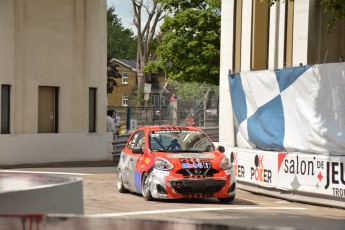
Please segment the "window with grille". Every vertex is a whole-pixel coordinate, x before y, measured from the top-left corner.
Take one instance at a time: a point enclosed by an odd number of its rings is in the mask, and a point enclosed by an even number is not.
[[[152,105],[154,106],[158,106],[159,104],[159,95],[152,95],[151,100],[152,98]]]
[[[122,84],[128,84],[128,77],[127,73],[122,73]]]
[[[122,97],[122,106],[128,106],[128,95],[127,94],[123,94]]]

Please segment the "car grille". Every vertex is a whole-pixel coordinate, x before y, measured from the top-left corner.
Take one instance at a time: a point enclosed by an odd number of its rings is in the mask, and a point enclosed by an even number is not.
[[[181,167],[183,167],[175,172],[178,174],[183,175],[184,178],[193,177],[198,178],[209,177],[213,177],[216,173],[220,172],[212,167],[212,162],[208,159],[199,159],[183,158],[185,159],[180,159]],[[189,166],[184,168],[183,166]]]
[[[171,186],[173,187],[175,191],[184,195],[197,194],[206,194],[204,195],[211,194],[217,192],[224,186],[226,181],[224,180],[215,180],[211,179],[199,180],[188,180],[182,179],[184,180],[178,180],[170,181]]]
[[[182,176],[186,178],[189,177],[194,177],[198,178],[207,177],[213,177],[214,175],[215,174],[219,172],[219,171],[213,168],[209,168],[211,169],[180,169],[177,171],[176,172],[177,174],[184,175]]]

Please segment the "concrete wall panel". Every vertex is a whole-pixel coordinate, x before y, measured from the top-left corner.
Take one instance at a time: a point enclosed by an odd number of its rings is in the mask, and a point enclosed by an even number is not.
[[[219,106],[220,114],[226,114],[226,116],[219,116],[220,123],[219,128],[219,139],[224,142],[228,141],[230,145],[234,146],[234,127],[232,110],[230,94],[230,90],[229,86],[228,79],[229,70],[231,70],[233,65],[232,52],[233,54],[233,38],[234,40],[233,27],[234,26],[232,23],[234,15],[234,0],[223,0],[222,3],[222,11],[227,12],[222,15],[221,23],[229,26],[222,27],[221,34],[221,45],[220,68],[220,102]]]
[[[37,163],[78,160],[104,160],[107,154],[106,109],[106,0],[8,0],[0,2],[0,84],[11,84],[10,117],[10,134],[4,135],[0,134],[2,164],[11,164],[34,163],[36,158]],[[38,126],[38,91],[40,86],[59,87],[58,118],[58,134],[37,134]],[[97,88],[96,134],[88,134],[89,116],[89,87]]]

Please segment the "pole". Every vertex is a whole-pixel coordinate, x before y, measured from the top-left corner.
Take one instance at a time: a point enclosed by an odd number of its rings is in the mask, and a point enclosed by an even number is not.
[[[126,124],[127,134],[130,129],[130,124],[131,110],[130,106],[128,106],[127,109],[127,120]]]

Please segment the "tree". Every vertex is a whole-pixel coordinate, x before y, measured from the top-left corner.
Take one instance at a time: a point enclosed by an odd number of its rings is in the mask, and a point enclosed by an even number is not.
[[[132,30],[124,28],[119,18],[115,13],[115,9],[116,8],[112,7],[107,9],[107,60],[108,58],[107,65],[107,93],[113,93],[114,87],[118,87],[116,79],[121,77],[121,75],[118,71],[118,66],[114,65],[110,60],[115,57],[118,58],[123,58],[136,59],[136,49],[137,41]]]
[[[132,30],[124,28],[121,21],[115,13],[115,7],[111,7],[107,9],[107,55],[109,59],[114,57],[119,58],[124,58],[135,59],[136,57],[137,40]]]
[[[324,6],[325,10],[325,13],[330,13],[331,16],[328,23],[327,28],[328,26],[328,31],[330,32],[337,22],[338,22],[345,19],[345,4],[344,0],[319,0],[320,4]],[[260,0],[264,2],[265,2],[271,6],[275,4],[275,3],[280,0]],[[289,0],[292,1],[294,0]]]
[[[169,79],[169,84],[173,86],[176,90],[176,94],[183,100],[189,101],[188,100],[198,101],[203,100],[205,96],[208,91],[219,94],[219,86],[209,84],[205,83],[191,82],[180,82]]]
[[[107,93],[109,94],[113,92],[114,88],[115,87],[119,87],[119,86],[116,80],[117,78],[121,78],[121,74],[119,72],[119,66],[115,64],[114,63],[111,59],[108,58],[107,65]]]
[[[137,60],[137,64],[138,90],[142,89],[145,81],[144,67],[148,61],[149,55],[149,51],[156,33],[156,31],[158,24],[165,16],[164,11],[164,5],[157,0],[147,0],[145,5],[143,0],[132,0],[133,9],[134,13],[134,17],[133,22],[137,29],[137,54],[136,56]],[[146,20],[146,22],[143,21]]]
[[[157,49],[157,59],[147,64],[145,71],[150,72],[165,72],[171,80],[186,82],[194,82],[219,84],[220,47],[220,24],[221,16],[220,12],[221,4],[221,0],[160,0],[165,4],[171,15],[166,17],[161,27],[162,35],[162,42]]]

